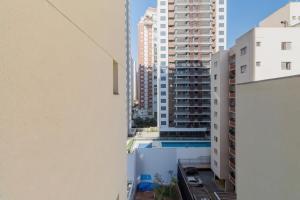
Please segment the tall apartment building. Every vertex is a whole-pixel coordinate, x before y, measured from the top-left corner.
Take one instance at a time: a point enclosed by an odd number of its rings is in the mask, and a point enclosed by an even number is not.
[[[239,117],[236,115],[243,116],[248,115],[239,104],[239,103],[237,87],[241,84],[251,83],[261,81],[296,75],[300,74],[300,69],[296,66],[300,65],[299,53],[300,51],[300,29],[298,25],[300,22],[300,2],[294,2],[288,4],[271,15],[261,22],[259,27],[253,29],[236,40],[236,44],[228,51],[222,51],[214,56],[213,61],[215,68],[212,69],[212,88],[216,88],[212,92],[212,112],[216,117],[212,117],[212,149],[212,168],[217,178],[223,179],[228,190],[234,190],[237,183],[237,188],[241,187],[237,181],[239,178],[239,170],[243,170],[239,163],[239,159],[246,163],[247,156],[242,158],[241,153],[237,147],[243,148],[239,143],[238,136],[242,140],[243,129],[236,130],[239,125]],[[220,156],[228,154],[227,160],[220,160]],[[221,92],[222,88],[226,90],[225,85],[228,87],[228,96],[225,92]],[[220,171],[228,172],[228,176],[224,176]],[[248,180],[244,179],[239,182],[245,184]],[[217,117],[227,115],[226,117],[219,118]],[[227,122],[228,126],[222,129]],[[221,139],[228,137],[227,141]],[[261,114],[257,112],[257,118]],[[223,103],[228,101],[227,105]],[[253,148],[256,148],[254,144]]]
[[[145,13],[145,14],[141,19],[138,25],[138,63],[139,67],[138,74],[138,100],[140,109],[145,112],[145,115],[153,116],[153,110],[154,98],[153,100],[154,92],[154,78],[156,69],[157,57],[157,45],[156,40],[157,42],[156,35],[157,30],[156,15],[156,8],[148,8]]]
[[[159,67],[158,74],[158,120],[161,136],[168,135],[174,136],[177,135],[203,137],[208,137],[210,133],[210,98],[210,73],[212,53],[226,48],[226,0],[158,0],[158,6],[157,10],[158,16],[158,63]]]
[[[130,25],[131,27],[130,20],[130,11],[131,13],[130,6],[130,0],[125,0],[126,15],[126,62],[127,69],[126,76],[127,82],[126,80],[127,98],[127,127],[128,125],[127,131],[127,135],[131,135],[132,121],[132,109],[133,105],[134,81],[134,65],[131,53],[131,46],[130,41],[131,43],[131,38]]]
[[[1,178],[0,185],[1,199],[28,200],[46,199],[51,200],[76,200],[91,199],[122,200],[126,199],[126,155],[124,146],[126,139],[126,94],[125,5],[123,0],[79,1],[64,0],[34,1],[2,0],[0,8],[0,16],[1,31],[0,44],[1,70],[0,85],[1,89],[0,98],[1,109],[0,174]]]

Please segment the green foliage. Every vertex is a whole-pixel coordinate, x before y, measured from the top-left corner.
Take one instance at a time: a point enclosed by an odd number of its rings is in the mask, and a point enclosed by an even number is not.
[[[176,177],[173,176],[173,171],[169,171],[169,173],[171,180],[171,184],[169,185],[165,185],[163,180],[160,174],[155,174],[154,178],[154,182],[159,185],[159,187],[155,189],[155,200],[167,200],[165,199],[175,200],[177,199],[176,194],[176,188],[177,182]]]
[[[148,118],[144,119],[140,118],[136,118],[135,120],[134,118],[134,123],[135,127],[133,128],[142,128],[153,127],[157,126],[157,121],[153,118]]]

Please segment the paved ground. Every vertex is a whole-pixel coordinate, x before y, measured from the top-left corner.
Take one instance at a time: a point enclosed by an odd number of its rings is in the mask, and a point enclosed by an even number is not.
[[[154,200],[154,192],[136,192],[135,200]]]

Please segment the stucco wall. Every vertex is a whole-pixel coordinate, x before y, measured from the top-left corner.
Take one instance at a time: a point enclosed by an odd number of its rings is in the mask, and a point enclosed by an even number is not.
[[[299,179],[300,161],[299,156],[300,148],[299,123],[300,109],[299,105],[300,99],[299,89],[300,81],[300,76],[278,79],[240,85],[237,85],[237,103],[236,107],[237,115],[236,137],[237,167],[237,191],[238,199],[245,200],[261,199],[268,200],[295,199],[300,199],[300,184]]]
[[[125,138],[126,132],[125,53],[125,5],[123,0],[80,1],[62,0],[41,1],[33,0],[20,1],[16,0],[2,0],[0,8],[0,89],[0,130],[1,134],[0,147],[0,198],[4,200],[67,200],[100,199],[115,200],[118,195],[121,200],[126,199],[126,163]],[[113,95],[113,58],[119,63],[119,95]]]
[[[210,157],[210,147],[205,147],[201,148],[141,148],[136,150],[136,176],[138,177],[142,174],[150,174],[154,178],[156,174],[160,174],[165,183],[170,183],[170,178],[169,171],[173,172],[174,176],[177,176],[177,164],[179,159],[196,159],[200,157],[205,156]]]

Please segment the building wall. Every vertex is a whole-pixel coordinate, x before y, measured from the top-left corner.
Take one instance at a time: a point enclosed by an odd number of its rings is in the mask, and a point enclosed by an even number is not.
[[[290,2],[281,8],[265,19],[258,25],[261,27],[281,27],[285,26],[285,24],[281,22],[287,21],[287,25],[294,25],[300,22],[300,16],[299,12],[300,8],[300,3],[298,2]]]
[[[300,69],[296,67],[300,65],[300,61],[298,58],[298,53],[300,50],[300,38],[298,37],[300,34],[300,29],[296,27],[279,28],[273,27],[263,28],[259,27],[254,29],[253,29],[238,39],[236,43],[232,49],[231,48],[232,53],[236,54],[236,61],[237,83],[243,83],[248,82],[295,75],[300,73]],[[282,42],[291,42],[291,50],[282,50],[281,48]],[[283,70],[281,64],[283,62],[291,62],[291,70]],[[245,56],[241,54],[241,49],[246,47],[247,48]],[[246,65],[246,71],[242,74],[241,67]],[[258,47],[257,43],[260,43]],[[260,65],[257,64],[258,61]]]
[[[228,79],[229,81],[228,72],[228,55],[229,57],[228,51],[221,51],[214,55],[213,54],[211,74],[211,103],[212,107],[211,112],[211,139],[212,143],[211,154],[211,167],[215,174],[218,178],[228,180],[228,151],[223,149],[228,149],[228,116],[229,112],[228,107]],[[215,105],[215,100],[218,102]]]
[[[2,0],[0,10],[0,22],[1,26],[0,37],[1,72],[0,81],[1,88],[0,99],[1,108],[0,121],[1,140],[0,145],[0,157],[1,161],[0,170],[0,189],[1,199],[28,200],[46,199],[50,200],[115,199],[126,199],[126,156],[125,152],[126,110],[126,89],[125,30],[125,4],[123,0],[79,1],[61,0],[39,1],[29,0],[25,1],[11,0]],[[119,95],[113,95],[113,60],[118,61]]]
[[[210,125],[210,111],[210,92],[205,90],[210,85],[209,76],[211,58],[211,54],[219,49],[226,49],[226,23],[227,1],[221,1],[217,0],[213,2],[207,1],[203,2],[197,1],[181,1],[167,0],[169,1],[160,0],[158,3],[158,32],[159,38],[158,53],[159,77],[158,98],[160,102],[158,104],[158,120],[161,133],[175,136],[176,133],[199,132],[199,137],[205,137],[202,135],[209,135]],[[185,90],[181,87],[185,87],[182,79],[189,80],[188,87],[201,87],[200,91],[192,90]],[[195,104],[195,102],[200,104],[201,110],[195,115],[195,106],[186,104]],[[190,110],[187,112],[182,112],[182,110]],[[183,71],[187,72],[184,75]]]
[[[177,165],[179,159],[196,159],[200,157],[210,157],[210,147],[205,147],[203,148],[142,148],[136,149],[136,177],[138,177],[142,174],[150,174],[154,178],[156,174],[161,175],[163,180],[167,183],[171,182],[169,172],[172,171],[174,176],[177,176]]]
[[[156,24],[155,26],[156,18],[156,8],[148,8],[145,13],[145,14],[140,20],[138,26],[138,53],[139,75],[138,79],[139,83],[139,108],[144,110],[144,111],[149,113],[150,116],[154,113],[152,108],[153,104],[153,81],[152,79],[153,69],[155,62],[155,52],[156,54],[155,45],[155,36],[156,30],[155,32]]]
[[[259,199],[272,199],[276,200],[283,199],[300,199],[299,187],[300,189],[299,177],[300,161],[297,155],[299,151],[300,142],[299,131],[299,119],[300,111],[299,107],[300,97],[299,93],[300,77],[297,76],[246,84],[237,85],[237,133],[236,137],[237,143],[237,191],[238,199],[246,200]]]

